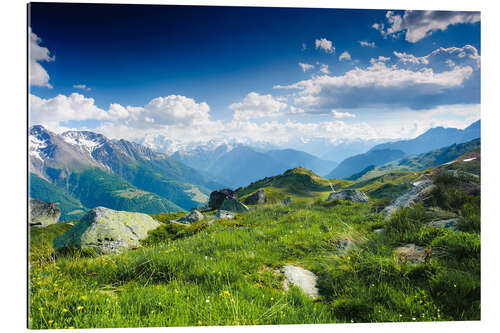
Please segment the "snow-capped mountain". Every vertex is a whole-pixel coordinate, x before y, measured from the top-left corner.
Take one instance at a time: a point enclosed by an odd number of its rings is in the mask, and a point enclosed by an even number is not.
[[[124,140],[111,140],[100,134],[88,131],[68,131],[58,135],[38,125],[30,128],[29,133],[29,166],[30,172],[50,183],[79,193],[84,191],[86,195],[91,192],[99,193],[101,189],[91,187],[108,186],[96,178],[109,178],[106,174],[112,175],[115,183],[126,182],[128,187],[124,186],[108,195],[107,204],[111,200],[108,196],[119,196],[120,199],[113,199],[114,204],[124,196],[135,197],[141,193],[145,195],[149,192],[171,201],[182,208],[188,209],[204,201],[209,193],[219,185],[191,168],[163,153],[158,153],[147,147],[136,143]],[[83,185],[80,179],[82,174],[95,178]],[[127,188],[135,187],[130,194],[119,194]],[[88,171],[97,169],[101,171]]]

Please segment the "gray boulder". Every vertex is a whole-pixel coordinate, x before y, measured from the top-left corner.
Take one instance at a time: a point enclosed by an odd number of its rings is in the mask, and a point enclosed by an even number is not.
[[[147,232],[160,226],[160,223],[146,214],[133,212],[117,211],[103,207],[98,207],[91,210],[84,216],[80,219],[78,223],[61,235],[55,238],[53,244],[55,250],[73,246],[80,249],[88,248],[92,248],[99,254],[117,253],[129,248],[136,248],[140,246],[140,240],[144,239],[148,236]]]
[[[209,199],[208,206],[211,210],[220,208],[226,198],[231,199],[235,199],[236,201],[237,197],[236,192],[228,188],[224,189],[218,190],[212,192],[210,195]]]
[[[194,209],[184,216],[178,219],[177,218],[177,222],[188,224],[196,222],[204,219],[204,218],[203,214],[198,211],[199,210]]]
[[[365,193],[359,190],[355,190],[349,189],[348,190],[344,190],[339,192],[332,192],[329,196],[327,200],[327,201],[336,200],[342,200],[354,202],[368,202],[368,198]]]
[[[224,210],[219,210],[215,216],[216,219],[233,219],[237,216],[233,212]]]
[[[432,253],[429,249],[413,244],[406,244],[406,245],[399,247],[394,250],[394,254],[395,258],[398,263],[411,263],[415,264],[420,263],[424,263],[430,260]]]
[[[30,226],[41,227],[45,227],[49,225],[57,223],[60,217],[61,213],[60,209],[57,205],[57,203],[47,202],[36,199],[30,198],[29,201],[29,220],[28,222]]]
[[[282,268],[285,278],[283,282],[283,286],[285,290],[289,290],[289,285],[292,284],[296,286],[300,289],[306,294],[314,298],[319,296],[318,290],[316,286],[317,280],[317,276],[310,271],[297,266],[287,265]]]
[[[458,231],[457,224],[459,220],[458,218],[453,218],[451,219],[435,221],[428,223],[428,226],[439,228],[444,228],[449,229],[453,231]]]
[[[267,196],[264,190],[259,190],[254,193],[246,198],[244,201],[245,204],[251,205],[255,205],[264,204],[268,202]]]
[[[413,183],[413,187],[404,194],[394,200],[392,204],[384,208],[383,213],[389,218],[398,208],[403,207],[409,207],[423,200],[436,186],[429,180],[423,180],[418,182]]]
[[[218,209],[223,210],[234,212],[244,212],[249,210],[247,206],[242,203],[238,200],[233,198],[226,198]]]

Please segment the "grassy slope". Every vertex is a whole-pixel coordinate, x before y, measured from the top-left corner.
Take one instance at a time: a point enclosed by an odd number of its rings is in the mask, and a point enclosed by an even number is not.
[[[186,229],[166,226],[155,230],[142,249],[101,257],[60,256],[53,260],[50,243],[37,241],[46,231],[53,237],[54,229],[37,230],[32,239],[30,282],[30,324],[33,328],[163,326],[358,322],[449,320],[476,320],[480,318],[480,238],[477,228],[479,208],[477,199],[469,199],[453,212],[462,216],[464,232],[454,232],[423,226],[431,217],[422,207],[400,211],[393,219],[386,221],[381,215],[372,213],[371,204],[323,203],[306,191],[290,205],[270,205],[239,215],[236,221],[219,222],[209,227],[198,224]],[[276,272],[285,264],[296,264],[317,273],[321,297],[316,303],[295,288],[286,293],[282,288],[282,275]],[[392,251],[395,247],[409,242],[436,249],[429,262],[422,264],[397,263]],[[347,253],[338,252],[337,241],[345,238],[351,239],[358,245]],[[270,182],[282,187],[274,187],[280,194],[291,190],[284,178],[279,176]],[[314,178],[307,170],[295,170],[291,176],[301,180],[304,174]],[[179,217],[179,213],[155,215],[161,221]],[[382,226],[388,232],[377,235],[371,231]],[[254,185],[239,191],[249,194],[258,186]],[[313,187],[326,185],[325,180],[317,179]],[[446,198],[455,208],[458,198]],[[393,180],[411,176],[403,174]]]
[[[112,209],[150,213],[157,213],[167,211],[173,211],[182,210],[181,208],[168,200],[155,194],[143,191],[138,189],[118,176],[107,173],[97,168],[91,168],[78,173],[71,174],[69,181],[69,192],[75,197],[79,198],[84,205],[90,208],[98,206],[104,206]]]
[[[30,197],[49,202],[57,202],[58,206],[61,210],[61,215],[60,220],[64,221],[76,219],[82,217],[87,209],[83,206],[79,200],[74,198],[65,191],[48,182],[34,174],[30,173],[29,185],[30,187]]]

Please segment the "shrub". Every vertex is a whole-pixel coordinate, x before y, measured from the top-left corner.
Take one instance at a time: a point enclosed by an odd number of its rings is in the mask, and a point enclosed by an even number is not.
[[[458,232],[451,232],[439,237],[438,237],[432,241],[431,246],[445,251],[449,254],[452,255],[455,260],[470,258],[480,259],[480,238],[478,234],[474,234]]]
[[[481,228],[480,217],[480,204],[473,201],[479,201],[474,198],[469,202],[465,203],[463,207],[461,208],[460,213],[461,217],[457,225],[458,229],[465,232],[475,232],[479,233]]]

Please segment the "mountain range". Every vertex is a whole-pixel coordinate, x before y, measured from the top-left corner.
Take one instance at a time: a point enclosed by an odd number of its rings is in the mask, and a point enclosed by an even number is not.
[[[233,146],[226,144],[215,147],[199,146],[192,150],[188,151],[178,151],[170,156],[180,161],[187,165],[199,170],[217,181],[233,188],[236,188],[265,177],[282,173],[286,170],[300,166],[308,168],[321,175],[325,174],[338,164],[336,162],[321,159],[308,153],[292,149],[277,149],[265,151],[260,151],[244,145]]]
[[[410,140],[403,140],[378,144],[365,153],[356,155],[348,158],[343,161],[327,175],[327,178],[347,178],[352,175],[358,173],[371,166],[379,166],[389,162],[413,155],[424,153],[455,144],[463,143],[481,137],[481,126],[480,119],[464,129],[436,127],[429,130],[415,138]]]
[[[29,131],[29,169],[31,174],[30,195],[40,195],[51,191],[41,190],[55,186],[68,196],[68,200],[78,207],[78,201],[84,207],[91,208],[101,205],[111,208],[152,213],[164,211],[175,211],[189,208],[203,204],[207,199],[210,191],[222,185],[212,181],[194,169],[189,167],[165,154],[158,153],[144,146],[124,140],[111,140],[100,134],[87,131],[68,131],[61,134],[54,133],[41,126],[32,126]],[[57,192],[57,197],[61,196],[62,192]]]

